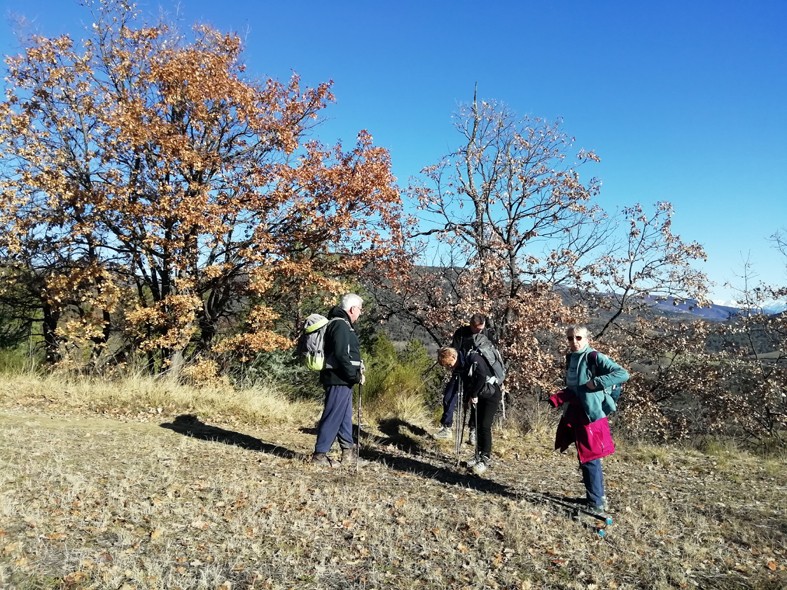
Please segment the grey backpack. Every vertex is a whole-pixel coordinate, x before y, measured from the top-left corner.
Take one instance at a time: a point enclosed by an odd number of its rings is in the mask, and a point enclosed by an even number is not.
[[[502,386],[506,376],[506,369],[501,355],[498,349],[494,345],[489,338],[482,333],[473,334],[473,345],[469,352],[475,352],[481,355],[488,363],[494,373],[498,385]]]
[[[335,318],[329,319],[320,314],[315,313],[308,316],[305,321],[303,328],[299,336],[296,350],[296,354],[307,368],[314,371],[320,371],[325,368],[331,368],[330,364],[326,363],[324,347],[325,332],[329,323],[341,318]]]

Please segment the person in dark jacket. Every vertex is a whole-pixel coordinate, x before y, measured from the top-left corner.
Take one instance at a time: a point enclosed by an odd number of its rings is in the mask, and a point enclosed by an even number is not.
[[[454,332],[450,347],[456,349],[460,356],[466,356],[475,345],[474,337],[479,334],[484,334],[486,327],[486,319],[484,315],[477,313],[470,318],[469,324],[459,328]],[[446,385],[443,395],[443,412],[440,419],[441,428],[432,435],[437,439],[450,439],[452,435],[452,428],[457,398],[457,388],[458,382],[455,374]],[[474,408],[470,406],[469,419],[470,426],[468,439],[471,445],[476,443],[475,421]]]
[[[611,394],[613,386],[620,385],[629,379],[629,373],[605,355],[596,351],[590,346],[588,329],[583,326],[572,326],[567,329],[568,352],[566,356],[566,387],[552,395],[548,401],[554,407],[567,405],[556,432],[555,448],[563,452],[573,443],[576,447],[586,491],[586,504],[591,511],[602,513],[609,508],[604,486],[601,458],[612,454],[615,450],[607,416],[616,409],[615,401]]]
[[[324,369],[320,372],[320,381],[325,391],[324,409],[318,425],[315,448],[311,461],[317,464],[328,466],[334,465],[327,454],[337,438],[342,452],[341,463],[345,464],[357,461],[357,453],[352,436],[352,388],[357,383],[363,384],[365,379],[360,352],[360,345],[354,326],[362,312],[363,301],[360,296],[351,293],[343,296],[339,305],[332,308],[328,315],[329,322],[326,329],[324,343],[326,364]]]
[[[477,451],[475,459],[468,462],[468,465],[477,476],[483,474],[491,465],[492,439],[492,425],[495,414],[499,407],[502,396],[501,386],[496,382],[494,372],[486,359],[480,354],[476,352],[470,352],[464,359],[454,347],[443,347],[438,352],[438,363],[445,368],[451,368],[461,382],[464,394],[472,405],[476,407],[477,431]]]

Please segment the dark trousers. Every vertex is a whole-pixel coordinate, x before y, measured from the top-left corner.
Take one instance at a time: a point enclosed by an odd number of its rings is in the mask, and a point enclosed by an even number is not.
[[[338,436],[340,447],[344,449],[353,447],[352,428],[352,387],[340,385],[325,386],[325,403],[323,412],[319,422],[315,449],[315,453],[327,453]]]
[[[443,408],[443,412],[440,420],[440,424],[450,428],[453,422],[455,408],[458,396],[458,376],[454,374],[449,380],[444,390],[442,404]]]
[[[581,468],[588,504],[594,506],[599,507],[603,506],[604,486],[601,459],[596,459],[591,461],[581,464]]]
[[[476,412],[477,418],[477,428],[476,432],[478,453],[483,457],[487,459],[491,457],[492,445],[492,425],[500,404],[502,398],[502,394],[498,388],[497,392],[494,396],[487,398],[479,398],[477,404]],[[471,423],[471,427],[476,426]]]
[[[458,397],[458,383],[459,379],[458,375],[452,375],[444,390],[442,405],[443,405],[443,412],[440,419],[440,424],[450,428],[453,423],[455,410]],[[470,404],[468,415],[469,415],[469,425],[470,429],[475,429],[475,408]],[[467,399],[463,399],[463,403],[468,407]]]

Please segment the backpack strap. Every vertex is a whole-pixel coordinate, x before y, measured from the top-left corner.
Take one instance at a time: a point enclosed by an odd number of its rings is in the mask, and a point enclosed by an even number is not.
[[[591,378],[595,378],[597,376],[598,360],[597,361],[598,351],[594,349],[588,353],[588,367],[591,372]],[[565,364],[566,370],[567,372],[570,366],[571,353],[566,355],[566,362]]]
[[[591,373],[594,379],[597,375],[598,363],[597,357],[599,352],[594,349],[588,353],[588,361],[589,359],[588,365],[591,370]]]
[[[330,324],[334,323],[336,321],[341,321],[345,322],[350,330],[354,332],[355,331],[350,321],[345,318],[341,317],[333,317],[328,319],[328,321],[326,325],[326,331],[327,329],[327,325]]]

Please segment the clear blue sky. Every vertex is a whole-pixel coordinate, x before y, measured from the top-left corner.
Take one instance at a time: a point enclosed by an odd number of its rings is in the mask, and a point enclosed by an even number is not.
[[[182,0],[170,2],[143,0],[138,4],[145,13],[177,15],[184,26],[199,21],[240,33],[246,44],[246,62],[252,75],[285,79],[295,70],[308,86],[332,79],[337,102],[327,109],[328,120],[318,131],[319,138],[328,145],[340,139],[351,145],[359,129],[369,129],[378,145],[389,148],[400,185],[456,146],[459,138],[450,122],[458,104],[470,101],[476,81],[481,98],[502,101],[519,114],[564,120],[563,130],[576,138],[576,146],[596,150],[603,163],[582,170],[603,180],[601,205],[610,210],[637,202],[670,201],[675,206],[674,232],[706,247],[710,260],[702,267],[718,285],[711,291],[715,300],[729,301],[735,294],[721,285],[728,280],[740,286],[744,259],[750,258],[760,279],[772,284],[787,284],[786,262],[767,238],[787,225],[787,0],[573,1],[356,0],[352,1]],[[16,53],[12,14],[27,17],[26,31],[52,35],[68,32],[80,37],[91,16],[73,0],[0,0],[0,54]]]

